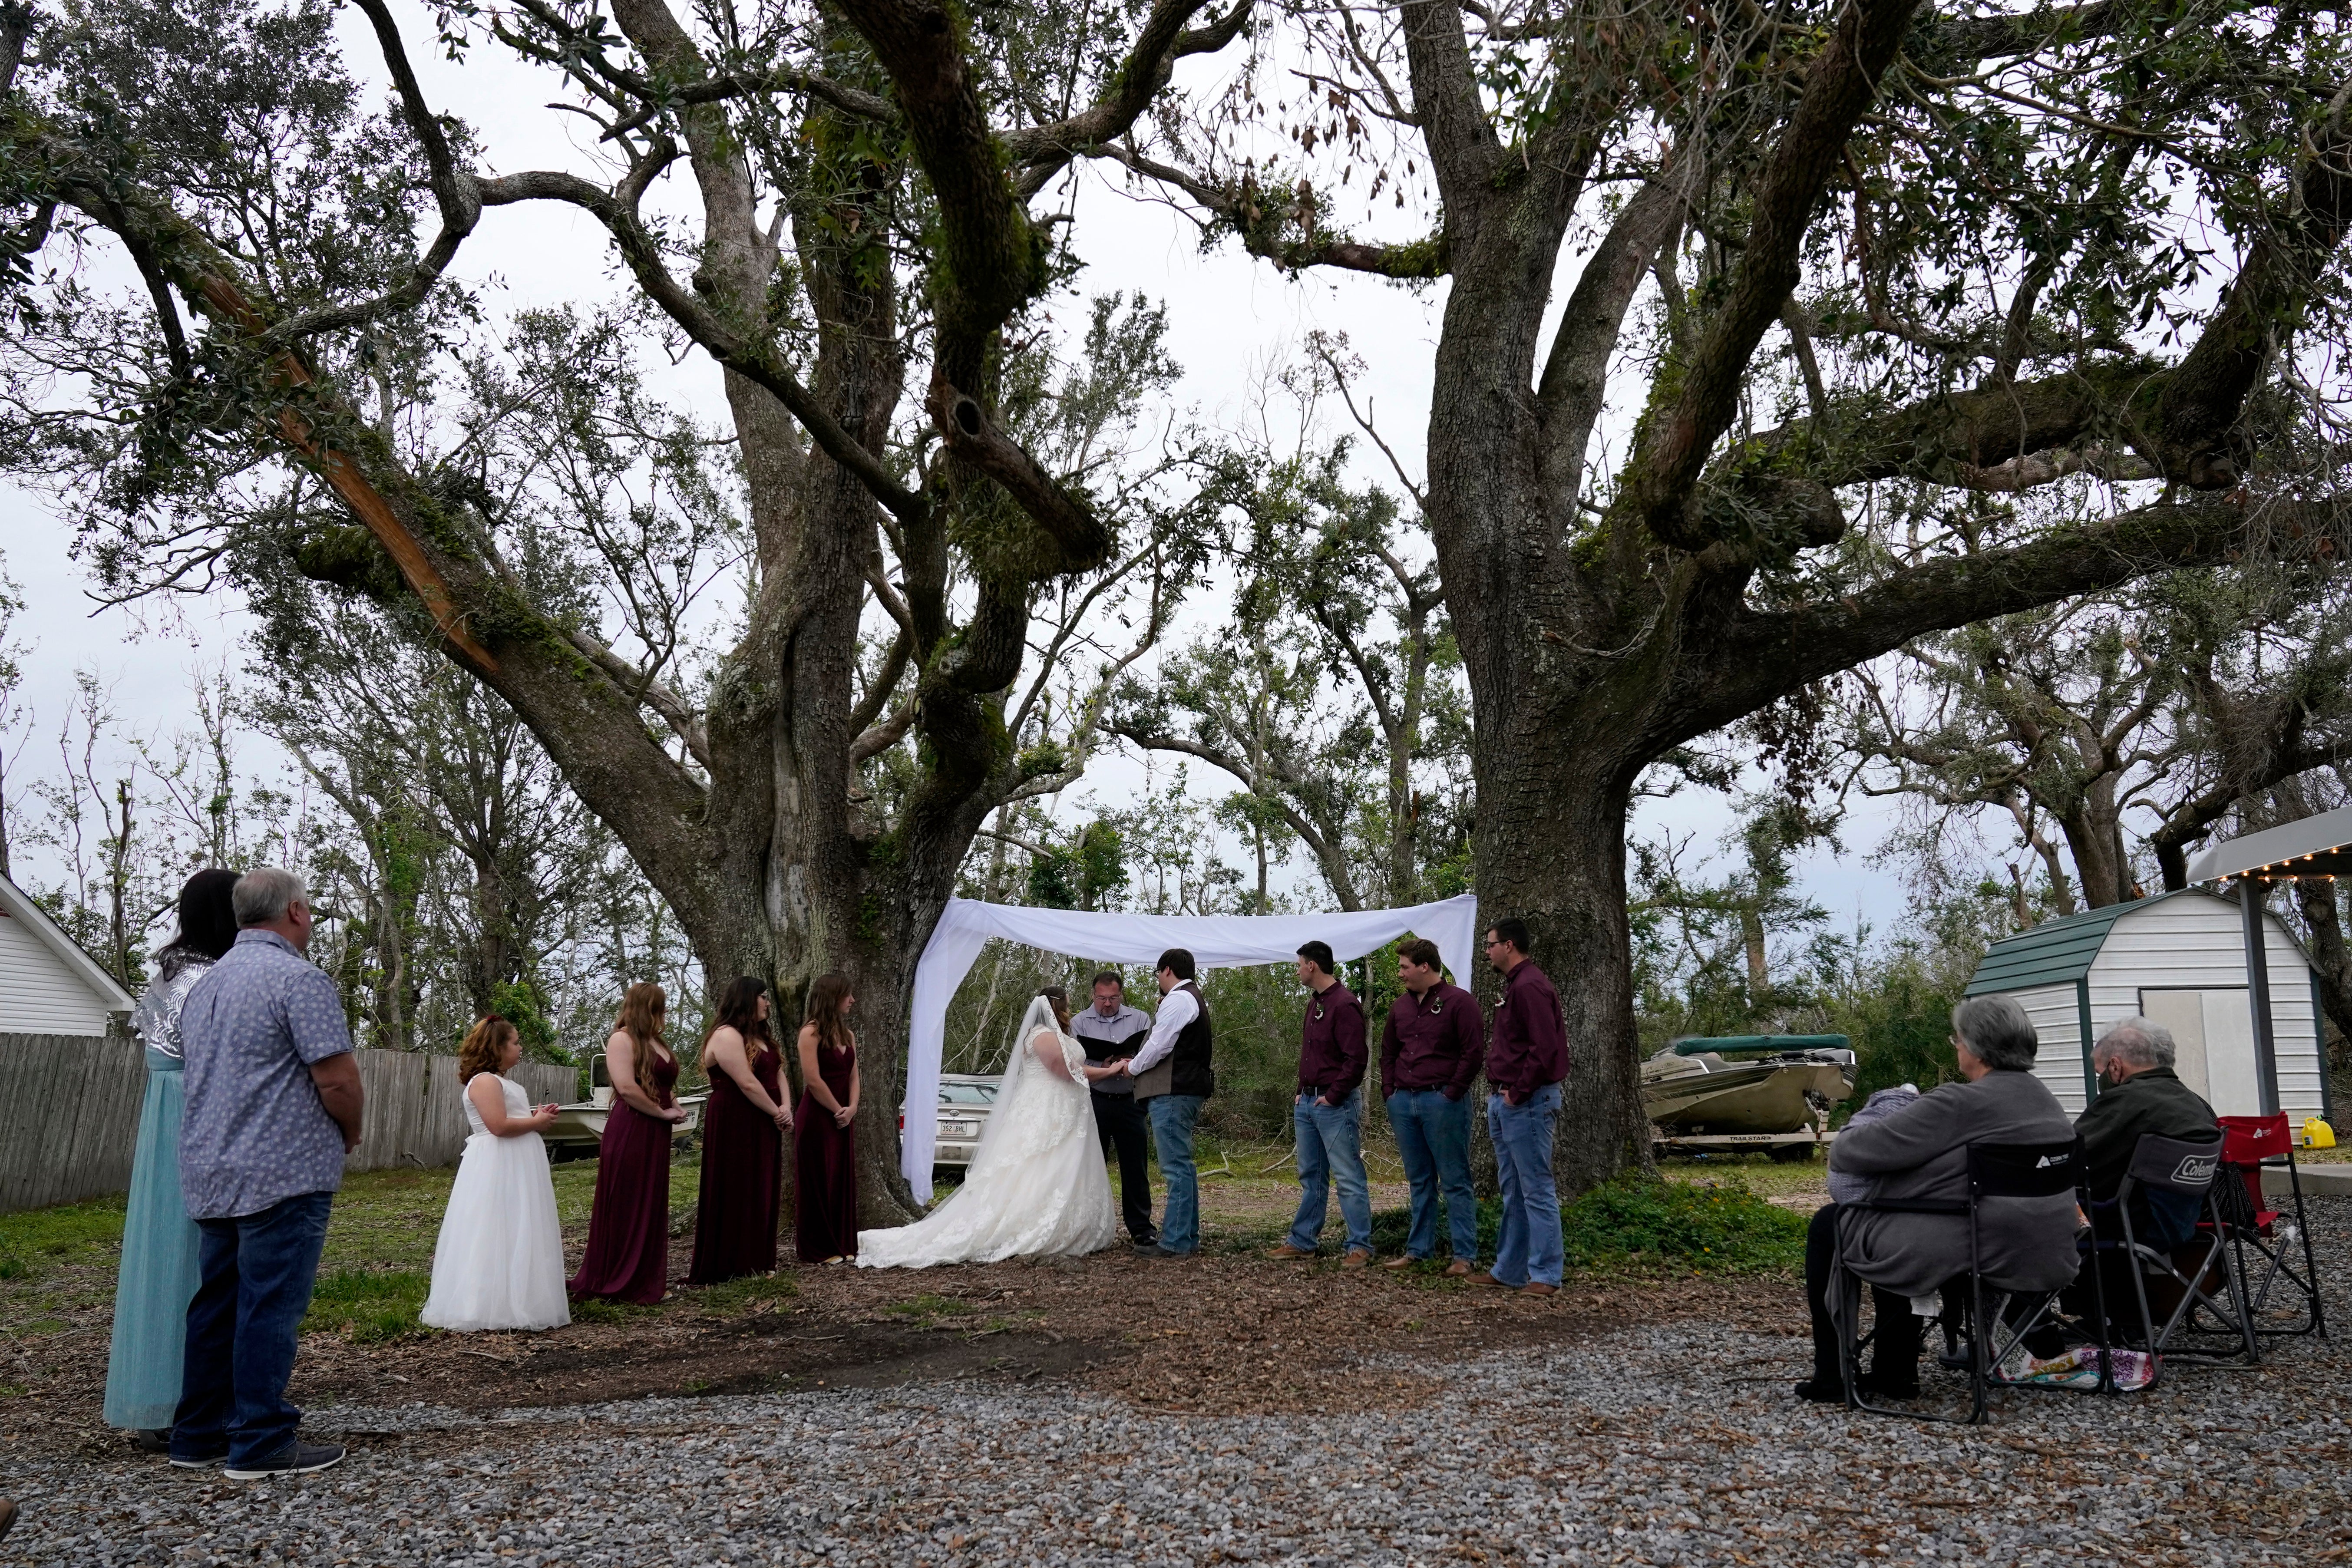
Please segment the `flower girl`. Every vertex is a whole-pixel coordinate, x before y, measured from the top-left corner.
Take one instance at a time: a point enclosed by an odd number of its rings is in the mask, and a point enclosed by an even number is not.
[[[553,1103],[533,1110],[522,1087],[500,1076],[521,1058],[520,1037],[512,1024],[493,1015],[479,1021],[467,1037],[458,1058],[467,1116],[473,1131],[465,1146],[435,1253],[430,1293],[419,1317],[428,1326],[456,1331],[537,1330],[565,1325],[569,1320],[562,1237],[545,1149],[539,1132],[556,1119]]]

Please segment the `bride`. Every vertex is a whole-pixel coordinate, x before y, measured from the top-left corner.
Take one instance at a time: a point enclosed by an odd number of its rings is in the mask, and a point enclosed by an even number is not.
[[[1034,1000],[1024,1017],[990,1120],[961,1188],[923,1219],[908,1226],[859,1232],[856,1262],[859,1268],[915,1268],[1034,1256],[1076,1256],[1106,1248],[1116,1239],[1115,1213],[1089,1095],[1089,1080],[1114,1076],[1124,1063],[1090,1064],[1070,1032],[1065,992],[1049,986]]]

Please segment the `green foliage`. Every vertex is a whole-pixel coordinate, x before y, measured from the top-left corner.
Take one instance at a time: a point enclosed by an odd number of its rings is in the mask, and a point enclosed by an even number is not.
[[[1212,1021],[1217,1092],[1202,1109],[1202,1127],[1230,1141],[1287,1137],[1296,1092],[1300,1026],[1306,995],[1290,965],[1215,970],[1203,978],[1201,987]]]
[[[527,977],[493,985],[491,995],[491,1010],[515,1026],[522,1041],[526,1060],[568,1064],[574,1056],[559,1046],[557,1027],[548,1016],[546,1001],[536,982]]]
[[[1034,906],[1066,910],[1077,907],[1077,857],[1073,849],[1057,845],[1032,859],[1026,879],[1027,901]]]
[[[1567,1259],[1571,1267],[1592,1268],[1653,1259],[1704,1272],[1761,1272],[1801,1268],[1807,1217],[1760,1197],[1736,1179],[1722,1185],[1631,1177],[1590,1191],[1564,1208],[1562,1218]]]
[[[1562,1209],[1563,1252],[1570,1268],[1602,1271],[1666,1265],[1707,1273],[1777,1272],[1801,1268],[1807,1219],[1755,1194],[1738,1179],[1717,1185],[1630,1176],[1583,1194]],[[1410,1210],[1399,1207],[1374,1214],[1374,1248],[1383,1254],[1403,1251],[1410,1226]],[[1478,1209],[1480,1257],[1491,1259],[1500,1233],[1500,1200],[1488,1197]],[[1439,1257],[1451,1256],[1445,1226],[1440,1225]]]

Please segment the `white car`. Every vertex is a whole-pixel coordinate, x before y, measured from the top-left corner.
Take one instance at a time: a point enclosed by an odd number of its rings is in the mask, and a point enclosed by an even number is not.
[[[942,1074],[938,1089],[937,1132],[934,1158],[935,1170],[961,1173],[973,1157],[1003,1081],[1001,1075]]]

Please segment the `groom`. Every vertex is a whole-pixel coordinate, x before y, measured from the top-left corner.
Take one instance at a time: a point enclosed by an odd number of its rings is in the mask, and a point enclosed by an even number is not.
[[[1199,1245],[1198,1191],[1192,1148],[1193,1129],[1203,1102],[1213,1093],[1211,1022],[1195,979],[1195,961],[1187,950],[1172,949],[1161,954],[1155,977],[1163,1000],[1147,1040],[1127,1066],[1133,1078],[1135,1099],[1147,1107],[1166,1190],[1164,1216],[1156,1244],[1137,1246],[1138,1252],[1152,1258],[1176,1258],[1192,1256]]]

